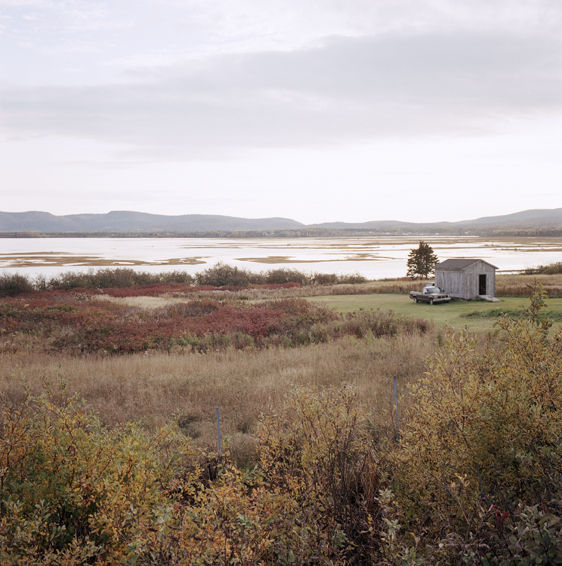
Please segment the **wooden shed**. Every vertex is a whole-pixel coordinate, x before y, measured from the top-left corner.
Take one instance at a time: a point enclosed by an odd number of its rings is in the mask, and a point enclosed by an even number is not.
[[[476,258],[455,258],[445,260],[435,266],[435,285],[454,298],[458,298],[470,300],[482,297],[489,298],[495,298],[496,282],[496,276],[495,272],[497,267],[483,260]]]

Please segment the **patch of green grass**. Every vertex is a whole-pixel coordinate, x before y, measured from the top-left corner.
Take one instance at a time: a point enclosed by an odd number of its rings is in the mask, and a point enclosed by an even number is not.
[[[521,318],[525,313],[525,309],[517,309],[519,310],[497,308],[497,309],[488,310],[480,311],[482,310],[477,310],[461,315],[462,317],[469,318],[497,318],[503,316],[508,316],[512,318]],[[540,313],[539,317],[542,319],[549,319],[555,322],[562,322],[562,312],[554,310],[547,310]]]
[[[468,328],[472,330],[484,331],[493,329],[497,318],[501,313],[520,312],[529,306],[529,300],[524,297],[511,297],[503,298],[498,302],[493,303],[482,301],[454,301],[446,303],[432,305],[421,303],[414,304],[407,294],[370,294],[368,295],[341,295],[312,297],[308,300],[317,302],[344,313],[362,309],[372,309],[391,310],[401,316],[431,320],[438,325],[451,326],[456,329]],[[555,298],[546,300],[546,310],[557,325],[562,323],[562,299]]]

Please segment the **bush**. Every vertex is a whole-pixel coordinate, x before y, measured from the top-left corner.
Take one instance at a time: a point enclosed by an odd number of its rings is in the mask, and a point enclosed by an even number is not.
[[[363,562],[371,554],[367,544],[376,516],[375,496],[380,476],[373,459],[373,443],[355,394],[346,387],[316,394],[310,391],[299,391],[287,405],[280,420],[272,415],[263,419],[260,426],[260,463],[251,472],[241,473],[225,459],[206,458],[206,466],[199,465],[189,442],[171,427],[150,435],[134,427],[106,430],[74,400],[53,395],[28,400],[19,407],[3,407],[0,417],[0,559],[3,564],[133,564],[301,564],[320,563],[345,564],[350,557]]]
[[[356,274],[346,275],[340,275],[339,278],[339,283],[346,284],[359,284],[367,282],[367,278],[357,273]]]
[[[185,511],[176,532],[149,531],[143,554],[139,558],[140,563],[159,564],[307,564],[319,563],[328,564],[343,564],[342,555],[345,550],[344,539],[336,535],[338,527],[317,513],[313,502],[295,498],[291,492],[277,489],[270,485],[267,477],[260,474],[244,474],[229,464],[218,465],[218,478],[206,488],[200,491]]]
[[[103,352],[115,354],[184,348],[199,352],[231,348],[240,349],[276,346],[291,347],[323,342],[351,335],[361,338],[368,336],[394,336],[401,333],[425,333],[432,325],[422,320],[398,319],[392,312],[364,311],[340,316],[330,309],[316,305],[303,299],[289,299],[252,303],[226,303],[208,299],[192,300],[147,310],[98,298],[87,293],[46,291],[24,298],[6,298],[0,305],[0,338],[7,341],[22,333],[30,336],[38,349],[75,353],[88,353]]]
[[[453,531],[464,539],[479,528],[484,510],[493,505],[511,515],[519,505],[533,505],[561,497],[562,449],[562,419],[560,408],[562,401],[562,332],[549,336],[549,322],[538,317],[545,301],[542,290],[536,289],[525,318],[514,319],[504,318],[499,320],[500,340],[481,345],[476,338],[467,334],[450,336],[446,344],[430,362],[427,374],[414,389],[409,421],[404,429],[401,443],[395,454],[397,471],[395,485],[401,521],[416,532],[426,531],[440,538]]]
[[[222,263],[218,263],[217,265],[202,272],[196,274],[195,279],[197,284],[201,286],[211,286],[220,287],[230,285],[234,286],[245,287],[256,281],[256,275],[247,271]]]
[[[65,399],[57,402],[53,394],[37,399],[28,398],[23,405],[16,407],[3,406],[0,415],[0,563],[41,564],[123,563],[133,560],[137,540],[141,537],[145,522],[154,525],[169,512],[167,492],[179,476],[183,477],[185,486],[193,485],[199,473],[186,437],[169,428],[150,436],[135,427],[107,430],[96,419],[85,413],[75,399]]]
[[[543,502],[535,505],[518,505],[512,513],[502,510],[494,504],[481,512],[479,529],[465,539],[453,532],[428,549],[435,564],[499,564],[507,566],[517,566],[523,564],[539,564],[558,565],[562,564],[562,501],[554,500],[547,503]]]
[[[339,279],[337,275],[333,274],[316,273],[311,276],[311,283],[315,285],[333,285],[338,283]]]
[[[19,274],[2,274],[0,277],[0,296],[14,296],[20,294],[32,292],[34,289],[32,282],[26,277]]]
[[[188,284],[192,283],[193,279],[188,273],[177,271],[165,273],[154,273],[142,272],[127,268],[118,268],[114,269],[109,268],[85,273],[70,272],[64,273],[57,277],[52,278],[47,284],[50,289],[94,288],[98,289],[109,288],[123,288],[144,285],[153,285],[161,283],[171,283],[171,282]]]
[[[541,265],[537,267],[531,268],[527,268],[522,272],[527,275],[546,274],[551,275],[558,274],[562,274],[562,262],[556,262],[551,264],[545,265]]]
[[[307,285],[309,282],[309,277],[305,274],[296,270],[284,269],[276,269],[266,272],[265,277],[265,282],[268,284],[274,284],[297,283],[301,285]]]
[[[374,551],[373,534],[376,530],[380,512],[376,498],[381,480],[374,440],[369,431],[367,415],[359,406],[357,395],[352,388],[346,386],[318,392],[302,389],[294,394],[280,413],[264,417],[259,424],[258,435],[260,443],[260,468],[272,485],[291,494],[301,506],[314,506],[315,521],[325,521],[325,527],[340,527],[343,536],[342,540],[349,541],[348,549],[355,547],[355,558],[365,562]]]
[[[185,292],[189,290],[184,287],[195,284],[210,289],[217,288],[236,291],[249,286],[265,286],[269,288],[276,288],[305,285],[355,284],[365,282],[365,278],[358,274],[352,275],[319,274],[309,275],[296,270],[284,269],[277,269],[262,273],[256,273],[220,263],[193,276],[182,271],[155,273],[136,271],[129,268],[108,268],[95,271],[91,270],[86,273],[67,272],[49,279],[41,275],[32,280],[23,275],[0,275],[0,296],[13,296],[34,291],[84,289],[103,289],[106,293],[116,296],[152,295],[161,293],[178,291]],[[198,288],[192,287],[192,291]]]

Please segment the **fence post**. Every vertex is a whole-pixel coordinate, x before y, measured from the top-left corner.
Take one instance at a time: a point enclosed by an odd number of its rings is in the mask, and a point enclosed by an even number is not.
[[[398,404],[397,381],[397,377],[395,374],[393,377],[394,399],[394,405],[395,427],[395,437],[397,441],[400,439],[399,428],[399,419]]]
[[[220,411],[218,406],[216,409],[217,430],[218,450],[218,457],[221,458],[222,454],[221,436],[220,425]]]

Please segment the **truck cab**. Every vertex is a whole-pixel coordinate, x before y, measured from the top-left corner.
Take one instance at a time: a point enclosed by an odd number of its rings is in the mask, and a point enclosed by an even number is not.
[[[448,294],[443,292],[439,287],[436,287],[434,283],[428,283],[423,288],[422,292],[416,292],[414,291],[410,292],[410,296],[416,303],[423,302],[431,304],[444,302],[448,302],[452,299]]]

